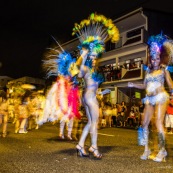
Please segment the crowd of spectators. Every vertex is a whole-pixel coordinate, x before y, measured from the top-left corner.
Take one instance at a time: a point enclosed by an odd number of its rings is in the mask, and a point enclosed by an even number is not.
[[[103,101],[102,106],[100,109],[100,126],[103,127],[132,127],[136,128],[140,126],[141,124],[141,119],[143,112],[144,106],[140,100],[139,102],[131,104],[133,105],[131,106],[127,106],[125,102],[123,100],[121,103],[111,104],[111,102],[110,101],[104,102]]]

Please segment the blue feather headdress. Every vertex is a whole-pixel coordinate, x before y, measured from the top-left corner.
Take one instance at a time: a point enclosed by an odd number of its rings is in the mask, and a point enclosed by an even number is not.
[[[167,63],[167,65],[172,64],[173,64],[173,40],[167,36],[162,34],[163,33],[159,34],[155,36],[150,36],[148,40],[148,42],[147,42],[150,47],[150,53],[151,57],[155,58],[156,56],[161,54],[161,48],[164,48],[166,54],[169,59]]]
[[[61,50],[60,50],[56,47],[54,48],[49,48],[49,52],[48,50],[45,55],[45,59],[43,61],[43,68],[46,72],[46,77],[49,78],[51,76],[57,76],[61,75],[66,76],[71,76],[72,78],[70,70],[72,66],[76,61],[76,59],[71,56],[71,54],[65,51],[61,48]]]
[[[166,36],[161,33],[162,34],[159,34],[155,36],[154,35],[149,37],[148,42],[147,42],[150,47],[150,55],[152,58],[156,58],[158,54],[159,56],[161,52],[161,47],[162,47],[164,42],[167,40]]]
[[[150,50],[150,55],[152,58],[156,58],[159,54],[160,56],[163,51],[164,53],[163,60],[165,65],[167,65],[166,69],[170,71],[172,74],[173,70],[173,66],[171,66],[173,63],[173,40],[167,36],[162,34],[161,32],[161,34],[150,36],[147,43],[148,43]],[[147,68],[143,69],[145,70],[149,69]],[[165,59],[166,57],[166,61]]]

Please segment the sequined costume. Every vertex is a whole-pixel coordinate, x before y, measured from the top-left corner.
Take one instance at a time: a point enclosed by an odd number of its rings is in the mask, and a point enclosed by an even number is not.
[[[169,99],[169,95],[166,90],[164,85],[165,81],[171,93],[173,92],[173,82],[170,73],[169,73],[172,68],[170,66],[173,62],[173,40],[169,38],[161,33],[161,34],[151,36],[148,40],[149,49],[148,66],[146,70],[146,74],[144,82],[142,85],[135,84],[129,82],[128,85],[130,87],[135,87],[141,89],[146,89],[146,97],[142,100],[145,104],[144,113],[142,117],[142,129],[138,128],[138,144],[144,146],[144,153],[139,157],[143,160],[152,159],[153,161],[160,162],[164,161],[167,155],[167,152],[165,146],[165,137],[164,120]],[[159,151],[157,155],[151,155],[151,152],[149,144],[149,133],[156,134],[153,132],[158,132],[158,143]],[[151,121],[154,120],[155,126]],[[149,126],[151,122],[152,126]],[[149,129],[152,128],[152,130]]]
[[[162,103],[160,104],[167,102],[169,99],[169,95],[164,88],[165,77],[164,76],[164,69],[160,69],[151,73],[147,72],[145,80],[146,84],[146,96],[143,100],[144,103],[146,104],[150,104],[154,105],[158,103]]]

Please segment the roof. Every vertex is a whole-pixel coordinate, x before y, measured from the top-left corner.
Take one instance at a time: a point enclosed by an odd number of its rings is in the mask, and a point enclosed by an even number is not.
[[[12,77],[6,76],[0,76],[0,79],[14,79]]]

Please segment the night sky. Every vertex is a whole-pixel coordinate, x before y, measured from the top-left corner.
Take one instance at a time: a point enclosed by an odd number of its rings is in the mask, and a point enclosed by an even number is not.
[[[96,12],[104,15],[108,18],[115,19],[121,16],[142,6],[147,8],[171,12],[172,10],[170,5],[171,0],[166,0],[159,2],[156,0],[135,0],[131,1],[127,0],[75,0],[71,1],[51,0],[25,0],[23,1],[15,0],[11,1],[7,0],[0,3],[0,72],[0,76],[8,76],[14,78],[18,78],[26,76],[44,78],[45,74],[42,72],[41,65],[42,60],[44,52],[53,42],[51,35],[54,36],[59,43],[62,44],[77,37],[71,35],[73,26],[75,22],[78,23],[85,18],[87,18],[92,12]],[[163,7],[161,8],[155,6],[157,6]]]

